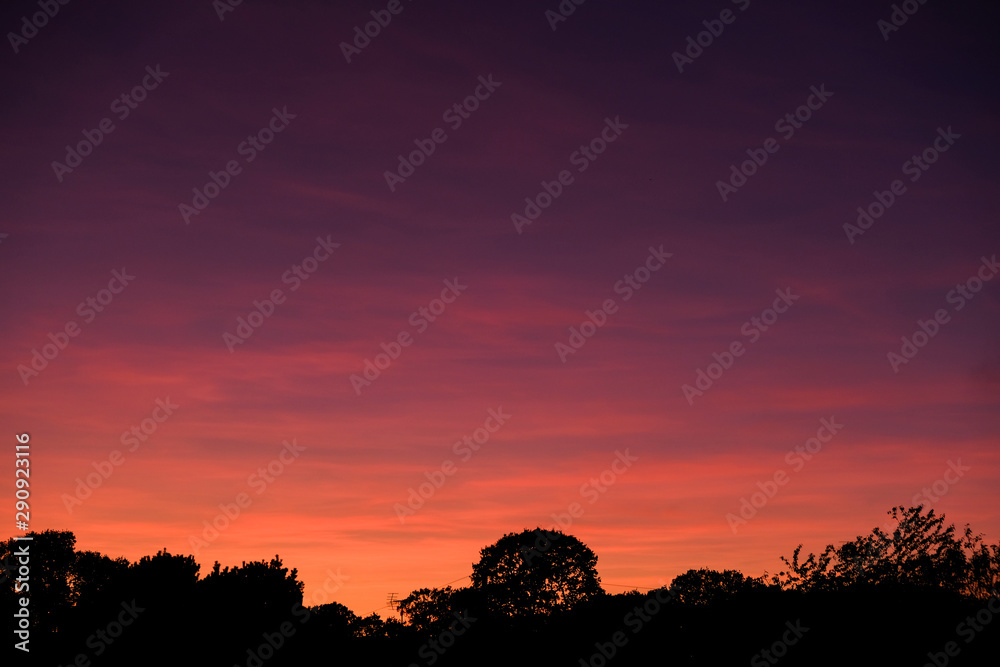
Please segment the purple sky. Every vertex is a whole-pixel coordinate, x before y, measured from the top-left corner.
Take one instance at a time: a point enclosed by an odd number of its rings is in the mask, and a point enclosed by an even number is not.
[[[220,18],[209,0],[161,5],[71,2],[3,59],[0,264],[5,367],[0,418],[8,433],[32,434],[32,529],[73,529],[81,547],[134,558],[162,548],[228,564],[280,554],[306,581],[307,601],[333,568],[351,577],[334,598],[362,614],[381,605],[386,595],[468,576],[480,550],[507,532],[544,526],[576,503],[585,510],[566,528],[596,551],[605,585],[654,586],[693,566],[773,572],[800,541],[813,551],[880,526],[892,505],[912,505],[940,479],[946,491],[922,502],[998,540],[999,294],[990,259],[997,254],[997,8],[984,2],[926,3],[885,40],[878,24],[892,13],[891,3],[692,3],[586,2],[553,30],[545,14],[559,4],[401,2],[402,9],[348,64],[340,46],[387,4],[247,0]],[[243,492],[253,501],[218,536],[198,547],[204,525]],[[727,519],[780,471],[789,478],[745,525]],[[401,182],[385,175],[438,131],[434,151]],[[905,363],[890,359],[939,310],[936,333]],[[196,216],[181,211],[229,163],[226,185]],[[17,31],[38,5],[18,1],[0,10],[3,32]],[[55,166],[88,132],[101,140],[70,172]],[[724,27],[679,73],[676,57],[699,32]],[[800,457],[823,419],[843,424],[809,460]],[[75,489],[117,450],[125,460],[94,489]],[[546,188],[559,194],[529,225],[512,222]],[[292,440],[304,449],[267,482],[260,474]],[[860,234],[857,209],[892,196],[892,204]],[[406,503],[449,461],[451,471],[417,509]],[[393,341],[407,341],[383,370],[364,372]],[[239,317],[256,321],[254,301],[269,315],[237,344]],[[76,331],[49,360],[31,359],[63,331]],[[572,337],[610,299],[612,306],[586,339]],[[133,452],[121,435],[148,426]],[[135,277],[108,290],[115,270]],[[180,407],[167,416],[155,401],[168,399]]]

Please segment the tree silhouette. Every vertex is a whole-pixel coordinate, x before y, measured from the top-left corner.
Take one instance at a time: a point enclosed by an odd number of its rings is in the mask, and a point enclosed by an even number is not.
[[[31,541],[18,541],[12,538],[0,543],[0,562],[7,562],[14,571],[18,569],[16,553],[23,547],[28,547],[30,563],[30,597],[33,610],[31,620],[33,630],[44,632],[57,632],[72,609],[73,599],[72,579],[77,556],[75,549],[76,537],[71,531],[47,530],[42,532],[30,532],[25,535],[32,537]],[[18,597],[15,593],[15,578],[4,580],[4,597],[12,599]]]
[[[388,636],[388,626],[394,626],[399,625],[398,619],[390,618],[384,622],[376,613],[372,613],[366,617],[359,617],[355,626],[355,636],[360,638],[383,639]]]
[[[189,595],[197,585],[200,566],[192,556],[171,555],[164,549],[153,556],[144,556],[131,565],[130,572],[131,581],[136,588],[152,598],[151,603],[161,598],[183,596]]]
[[[966,594],[980,599],[984,599],[997,595],[997,591],[1000,590],[1000,541],[993,545],[984,544],[981,536],[976,535],[972,540],[967,582],[964,590]]]
[[[304,584],[297,579],[297,569],[289,570],[283,566],[280,557],[276,555],[270,562],[262,561],[243,562],[241,566],[223,568],[216,562],[211,572],[203,581],[203,586],[209,596],[245,614],[252,613],[268,618],[285,619],[295,604],[301,604]]]
[[[473,566],[472,587],[485,595],[489,609],[493,612],[507,617],[545,615],[568,610],[603,594],[596,570],[597,555],[574,536],[555,531],[537,529],[506,534],[494,544],[481,550],[481,560]]]
[[[311,607],[310,630],[322,633],[327,639],[340,640],[349,639],[361,634],[361,618],[344,605],[336,602],[332,602],[315,607]]]
[[[691,569],[675,578],[670,585],[670,590],[677,601],[684,604],[701,605],[711,604],[731,597],[742,592],[758,590],[764,588],[765,584],[759,579],[750,578],[735,570],[726,570],[722,571],[707,569]]]
[[[91,606],[96,602],[115,597],[120,598],[124,596],[118,593],[124,586],[128,578],[130,565],[127,559],[120,557],[114,559],[95,551],[76,552],[75,563],[71,573],[72,600],[74,605]]]
[[[421,631],[428,631],[446,626],[451,622],[452,600],[455,591],[449,586],[444,588],[424,588],[413,591],[405,598],[399,601],[398,608],[401,616],[406,618],[409,625]]]
[[[1000,635],[987,628],[967,640],[972,621],[986,625],[983,610],[1000,582],[1000,544],[986,544],[966,526],[963,533],[930,510],[895,507],[889,513],[895,524],[803,558],[800,545],[772,586],[733,570],[692,569],[674,578],[668,592],[679,604],[664,604],[666,590],[605,594],[600,589],[594,553],[573,536],[536,529],[506,535],[481,551],[469,588],[419,588],[399,603],[406,624],[372,614],[363,618],[336,601],[301,612],[302,584],[279,557],[223,568],[217,563],[203,580],[194,557],[159,552],[132,563],[95,552],[75,552],[74,534],[48,530],[31,543],[31,614],[41,622],[32,629],[32,658],[40,665],[73,664],[84,646],[105,667],[145,664],[235,664],[271,667],[338,662],[374,664],[440,664],[509,664],[526,659],[545,664],[579,663],[597,650],[608,656],[616,632],[629,637],[627,653],[615,654],[614,664],[737,664],[768,646],[793,623],[825,629],[794,648],[796,664],[826,664],[825,657],[842,664],[843,639],[877,625],[886,641],[867,648],[865,664],[897,664],[901,649],[918,665],[929,652],[940,651],[946,637],[963,637],[962,665],[994,664],[1000,649]],[[125,604],[142,609],[137,621],[106,635],[115,642],[94,643],[95,631],[112,627]],[[0,542],[0,563],[16,569],[17,541]],[[471,632],[458,636],[448,632],[458,613],[476,620]],[[17,606],[10,573],[0,582],[0,603]],[[722,627],[727,641],[717,641]]]
[[[921,506],[907,508],[893,507],[888,513],[897,524],[890,534],[876,526],[868,536],[861,536],[838,547],[829,544],[820,555],[810,553],[804,560],[800,560],[801,544],[794,551],[791,558],[781,557],[787,569],[773,578],[774,583],[783,587],[804,590],[834,590],[848,586],[867,585],[883,585],[936,588],[984,598],[1000,578],[1000,544],[994,547],[983,544],[981,536],[973,535],[968,525],[960,538],[953,524],[946,525],[944,515],[937,516],[932,508],[925,515]]]

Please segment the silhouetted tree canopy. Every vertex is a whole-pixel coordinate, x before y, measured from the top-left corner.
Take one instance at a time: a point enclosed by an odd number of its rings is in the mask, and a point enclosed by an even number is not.
[[[455,591],[449,586],[444,588],[424,588],[413,591],[405,598],[399,601],[398,607],[401,617],[405,618],[409,625],[421,631],[427,631],[445,626],[449,623],[452,612],[452,598]]]
[[[575,537],[556,531],[547,531],[537,528],[517,534],[511,533],[505,535],[494,544],[481,550],[481,559],[473,568],[471,578],[473,587],[483,592],[492,611],[508,617],[540,615],[547,615],[568,610],[603,594],[596,569],[597,555]]]
[[[782,658],[781,665],[870,664],[924,664],[928,654],[941,655],[946,641],[962,641],[960,665],[993,665],[1000,650],[1000,617],[995,612],[1000,576],[1000,544],[986,544],[967,527],[961,532],[930,510],[896,507],[891,509],[892,530],[873,529],[869,534],[802,558],[800,545],[774,578],[748,577],[735,570],[690,569],[674,578],[669,588],[609,595],[601,590],[594,553],[573,536],[539,529],[508,534],[483,549],[466,588],[417,588],[398,604],[402,621],[371,614],[363,618],[338,601],[302,610],[303,583],[278,557],[223,568],[218,562],[203,579],[196,559],[163,550],[132,563],[91,551],[76,552],[74,534],[55,530],[31,535],[32,657],[37,665],[71,664],[83,654],[102,667],[142,665],[213,664],[274,667],[320,664],[423,665],[504,665],[527,661],[545,664],[599,664],[593,657],[616,650],[607,667],[652,664],[684,665],[770,663],[752,660],[800,624],[813,629]],[[16,541],[0,542],[0,563],[7,566],[0,580],[0,603],[15,606]],[[111,642],[94,640],[133,605],[142,613]],[[868,638],[857,629],[877,627],[883,642],[867,646],[862,663],[843,657]],[[970,636],[971,618],[982,628]]]
[[[297,569],[290,570],[282,565],[280,557],[276,555],[271,561],[260,561],[244,562],[239,566],[222,568],[216,561],[211,572],[204,580],[204,587],[208,594],[218,598],[230,600],[240,611],[252,610],[256,613],[269,617],[281,618],[288,615],[290,609],[296,604],[301,604],[304,585],[297,578]]]
[[[30,591],[32,603],[37,606],[37,612],[32,616],[31,623],[34,628],[55,631],[62,625],[74,602],[72,585],[77,557],[75,549],[76,538],[72,532],[66,531],[47,530],[42,532],[32,532],[25,535],[32,537],[32,541],[17,541],[12,538],[0,543],[0,562],[8,561],[13,569],[17,570],[17,558],[13,555],[22,547],[29,544],[30,556]],[[9,580],[4,588],[10,591],[13,599],[13,580]]]
[[[159,598],[180,592],[191,593],[198,582],[199,565],[192,556],[171,555],[164,549],[153,556],[144,556],[138,561],[132,564],[130,573],[136,587],[147,593],[150,597]]]
[[[72,597],[74,604],[83,603],[100,597],[121,586],[128,577],[129,571],[129,563],[127,559],[120,557],[114,559],[94,551],[77,552],[75,565],[71,574]]]
[[[704,605],[727,599],[737,594],[761,589],[766,585],[759,579],[750,578],[735,570],[726,570],[722,571],[707,569],[691,569],[675,578],[670,585],[670,590],[678,602],[685,604]]]
[[[312,608],[312,616],[310,621],[312,631],[317,628],[331,638],[348,638],[360,635],[360,618],[348,608],[340,603],[332,602]]]
[[[886,585],[916,587],[931,587],[978,597],[986,597],[1000,579],[1000,544],[990,547],[967,526],[961,536],[957,536],[954,524],[945,525],[945,516],[937,516],[932,508],[924,515],[922,506],[908,508],[894,507],[887,513],[897,524],[890,534],[877,527],[869,534],[835,547],[831,544],[819,555],[810,553],[804,560],[800,557],[802,545],[797,546],[790,558],[781,557],[786,569],[773,578],[773,582],[785,588],[805,590],[834,590],[850,586]]]

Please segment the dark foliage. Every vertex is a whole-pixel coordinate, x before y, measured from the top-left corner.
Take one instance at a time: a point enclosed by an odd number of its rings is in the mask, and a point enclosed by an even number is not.
[[[919,508],[892,508],[893,531],[878,530],[804,558],[797,548],[776,576],[751,578],[733,570],[690,569],[665,588],[608,595],[600,590],[594,553],[573,536],[538,529],[508,534],[482,551],[467,588],[421,588],[398,603],[402,620],[362,617],[337,602],[302,608],[302,582],[277,557],[226,568],[217,563],[203,579],[194,558],[161,552],[132,563],[93,552],[76,552],[73,533],[53,531],[34,534],[31,565],[32,651],[28,665],[69,665],[82,653],[94,667],[126,665],[232,665],[259,667],[341,664],[418,666],[542,664],[551,666],[616,665],[927,665],[995,665],[1000,654],[1000,545],[987,545],[967,528],[960,532],[941,517]],[[8,610],[16,606],[14,540],[0,543],[0,595]],[[138,613],[111,641],[101,640],[130,609]]]

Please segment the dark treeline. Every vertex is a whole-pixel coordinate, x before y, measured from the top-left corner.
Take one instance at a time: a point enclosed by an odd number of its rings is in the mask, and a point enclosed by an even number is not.
[[[801,547],[780,561],[784,567],[775,576],[748,577],[734,570],[691,569],[660,589],[610,594],[601,589],[596,554],[572,535],[538,529],[508,534],[483,549],[466,588],[419,588],[398,603],[401,620],[359,616],[337,602],[304,608],[302,581],[279,558],[212,569],[203,575],[195,558],[161,552],[134,562],[77,549],[71,532],[49,531],[33,534],[30,567],[30,654],[11,649],[17,664],[60,665],[206,665],[258,667],[321,665],[607,665],[983,665],[1000,665],[1000,544],[988,545],[967,527],[961,532],[931,511],[918,507],[891,509],[892,531],[881,530],[803,557]],[[16,541],[0,543],[4,608],[18,610]]]

